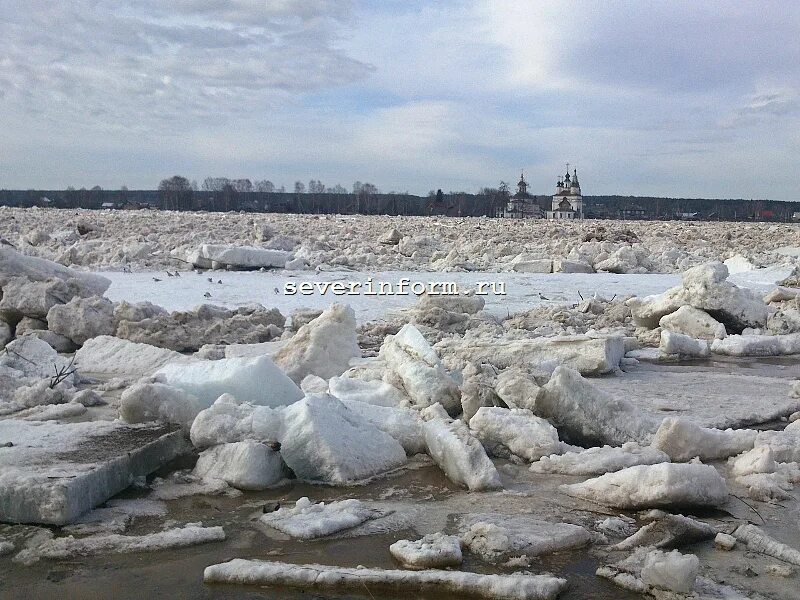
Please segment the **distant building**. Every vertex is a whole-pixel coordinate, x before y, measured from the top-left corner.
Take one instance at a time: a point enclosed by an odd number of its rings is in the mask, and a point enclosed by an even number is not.
[[[556,192],[553,196],[551,210],[547,211],[547,218],[558,220],[571,220],[584,218],[583,200],[576,170],[573,170],[573,175],[571,176],[567,167],[567,171],[563,179],[559,178],[556,187]]]
[[[646,210],[642,207],[636,204],[626,204],[619,208],[619,217],[624,220],[641,220],[646,218]]]
[[[542,218],[542,210],[536,202],[535,198],[527,191],[528,184],[524,179],[524,173],[522,173],[517,186],[517,191],[509,200],[507,204],[501,212],[501,216],[505,218],[515,218],[519,219],[536,218]]]

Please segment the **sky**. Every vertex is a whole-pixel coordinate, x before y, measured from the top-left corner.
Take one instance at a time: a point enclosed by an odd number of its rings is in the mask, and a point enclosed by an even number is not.
[[[162,178],[177,174],[200,181],[209,176],[269,180],[292,189],[294,181],[316,179],[329,186],[371,181],[381,190],[425,194],[432,189],[475,192],[481,187],[516,182],[522,170],[534,194],[551,194],[568,161],[578,171],[584,195],[610,194],[685,197],[800,199],[800,2],[633,1],[463,0],[445,1],[367,0],[0,0],[0,189],[88,187],[154,189]]]

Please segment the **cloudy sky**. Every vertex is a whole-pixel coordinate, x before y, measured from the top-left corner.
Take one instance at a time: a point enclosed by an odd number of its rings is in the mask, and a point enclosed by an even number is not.
[[[128,187],[153,188],[161,178],[177,173],[202,181],[205,176],[266,178],[291,188],[295,180],[321,179],[327,185],[372,181],[383,191],[467,190],[514,180],[523,168],[536,193],[550,193],[566,162],[577,166],[584,193],[800,200],[800,43],[800,2],[621,2],[358,0],[0,0],[0,188]]]

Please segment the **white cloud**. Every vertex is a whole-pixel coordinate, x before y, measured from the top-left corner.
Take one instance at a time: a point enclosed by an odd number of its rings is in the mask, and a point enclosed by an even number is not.
[[[7,0],[0,9],[0,126],[6,139],[0,146],[0,185],[112,185],[153,186],[161,176],[179,171],[198,180],[207,175],[266,177],[289,185],[296,179],[320,178],[327,183],[371,180],[383,189],[474,189],[514,178],[523,167],[538,193],[547,193],[567,160],[578,165],[587,193],[798,197],[800,184],[770,173],[770,191],[763,192],[764,165],[789,164],[798,151],[800,46],[788,42],[800,27],[800,8],[790,4],[734,4],[719,1],[674,3],[459,0],[439,3],[349,0],[144,0],[140,1],[84,0],[56,3],[39,0]]]

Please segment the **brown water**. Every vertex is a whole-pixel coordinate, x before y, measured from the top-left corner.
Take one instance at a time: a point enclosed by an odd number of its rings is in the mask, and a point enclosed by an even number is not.
[[[420,529],[426,531],[440,522],[453,524],[453,516],[471,510],[513,512],[517,509],[535,513],[539,502],[532,497],[501,494],[469,494],[455,488],[436,467],[426,466],[347,490],[300,484],[266,492],[248,493],[235,498],[197,496],[169,501],[169,518],[182,523],[201,520],[206,526],[223,525],[227,535],[226,541],[181,549],[148,553],[79,557],[58,561],[42,561],[30,567],[15,564],[7,557],[0,559],[0,599],[113,599],[117,600],[190,598],[194,599],[269,598],[292,600],[320,598],[386,599],[397,598],[397,594],[365,589],[362,593],[332,593],[272,587],[203,584],[202,573],[206,566],[236,558],[249,558],[298,563],[314,563],[399,569],[389,553],[388,546],[399,539],[418,538],[417,526],[355,537],[337,537],[308,541],[293,540],[279,534],[268,535],[256,528],[254,522],[265,502],[276,501],[291,503],[305,494],[317,502],[356,497],[398,506],[423,507]],[[570,589],[560,597],[565,599],[622,600],[638,598],[595,576],[597,561],[585,550],[548,556],[531,564],[530,572],[552,572],[570,580]],[[466,553],[462,570],[486,573],[510,573],[514,570],[486,564]],[[128,534],[140,534],[160,529],[160,519],[141,518],[128,530]],[[429,600],[455,599],[453,594],[421,594],[410,591],[401,597]],[[542,518],[553,518],[553,505],[541,510]]]

